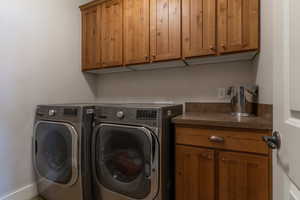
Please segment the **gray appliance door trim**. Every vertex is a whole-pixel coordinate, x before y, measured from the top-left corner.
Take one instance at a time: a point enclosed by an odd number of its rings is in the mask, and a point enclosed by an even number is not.
[[[52,184],[64,187],[69,187],[75,184],[77,181],[79,175],[79,171],[78,167],[79,167],[78,159],[79,147],[78,134],[75,129],[71,124],[62,122],[49,121],[41,120],[42,121],[37,121],[34,126],[33,137],[33,149],[34,147],[33,156],[33,162],[34,168],[38,176],[42,178],[42,180],[37,180],[40,181],[46,181]],[[35,142],[36,144],[37,127],[42,123],[52,124],[61,125],[67,127],[70,132],[72,136],[72,177],[68,183],[64,184],[58,183],[48,179],[40,174],[37,165],[36,151],[36,147]]]
[[[93,165],[93,170],[94,176],[96,173],[96,168],[95,153],[96,145],[95,141],[97,134],[102,127],[107,126],[112,127],[137,129],[142,131],[147,137],[151,143],[151,164],[150,168],[151,174],[148,178],[151,182],[151,190],[148,196],[143,199],[144,200],[151,200],[155,199],[155,198],[159,192],[159,187],[160,181],[159,183],[160,169],[160,157],[159,159],[160,153],[160,148],[158,140],[156,134],[152,132],[152,131],[145,127],[141,126],[123,125],[106,123],[102,123],[95,127],[93,135],[94,135],[93,141],[94,139],[93,150],[92,158],[93,162],[92,167]],[[95,178],[98,186],[99,187],[114,195],[114,196],[118,196],[123,199],[133,200],[137,200],[137,199],[129,197],[111,190],[102,185],[99,181],[98,178]],[[152,144],[154,144],[155,148],[152,148]],[[153,151],[155,151],[154,153],[153,155]]]

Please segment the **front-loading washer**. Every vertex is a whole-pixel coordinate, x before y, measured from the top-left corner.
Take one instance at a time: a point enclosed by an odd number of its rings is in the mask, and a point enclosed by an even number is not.
[[[149,200],[173,200],[174,196],[174,136],[173,127],[170,119],[182,113],[182,105],[140,104],[109,104],[95,107],[95,126],[93,134],[92,157],[92,162],[95,200],[132,200],[136,199]]]
[[[65,105],[43,105],[37,106],[34,125],[33,146],[33,158],[36,175],[36,179],[39,195],[47,200],[92,200],[91,181],[91,150],[90,152],[92,131],[94,106],[82,104],[67,104]]]

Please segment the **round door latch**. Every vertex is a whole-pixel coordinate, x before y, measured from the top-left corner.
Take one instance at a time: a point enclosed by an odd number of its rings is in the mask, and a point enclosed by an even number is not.
[[[279,132],[278,131],[274,131],[272,136],[263,136],[263,141],[265,141],[269,147],[269,148],[274,149],[279,149],[281,145],[281,137]]]

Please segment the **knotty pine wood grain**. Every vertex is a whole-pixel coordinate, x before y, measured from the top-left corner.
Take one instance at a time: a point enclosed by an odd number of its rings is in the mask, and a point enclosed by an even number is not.
[[[271,135],[271,132],[258,132],[247,130],[242,131],[240,130],[217,130],[210,128],[206,129],[202,128],[180,127],[176,126],[176,144],[197,146],[200,147],[205,147],[219,149],[237,151],[253,153],[264,154],[266,155],[270,153],[267,144],[262,140],[262,136]],[[224,142],[222,143],[211,142],[209,139],[212,136],[216,136],[224,138]]]
[[[160,61],[177,59],[181,59],[181,0],[150,0],[150,41],[151,61]]]
[[[215,167],[216,166],[215,161],[214,151],[212,150],[199,148],[189,147],[181,145],[176,145],[176,200],[215,200],[216,187],[215,178],[216,178]]]
[[[149,11],[150,7],[150,0],[124,0],[124,55],[125,65],[146,63],[150,61],[150,15]]]
[[[111,0],[101,4],[101,61],[102,67],[121,66],[123,63],[123,0]]]
[[[260,0],[219,0],[218,3],[218,53],[226,53],[246,51],[253,50],[257,50],[259,47],[259,30],[260,6]]]
[[[244,200],[266,200],[270,199],[269,188],[269,172],[268,157],[241,153],[225,152],[220,152],[219,159],[219,195],[218,199],[221,200],[243,199]]]
[[[96,6],[84,10],[83,12],[82,10],[82,69],[83,71],[88,70],[99,68],[101,66],[100,59],[100,54],[99,50],[100,44],[99,32],[97,32],[101,29],[99,28],[98,15],[98,10],[97,6]]]
[[[199,56],[212,55],[216,55],[216,0],[182,0],[182,50],[183,58]]]

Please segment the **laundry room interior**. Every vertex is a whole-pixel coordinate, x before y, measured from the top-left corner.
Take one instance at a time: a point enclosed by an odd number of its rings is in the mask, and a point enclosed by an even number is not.
[[[0,200],[300,200],[300,160],[298,155],[300,134],[300,57],[298,53],[300,24],[296,22],[299,17],[300,2],[292,0],[119,0],[12,0],[3,2],[0,6],[0,55],[1,59],[0,90]]]

